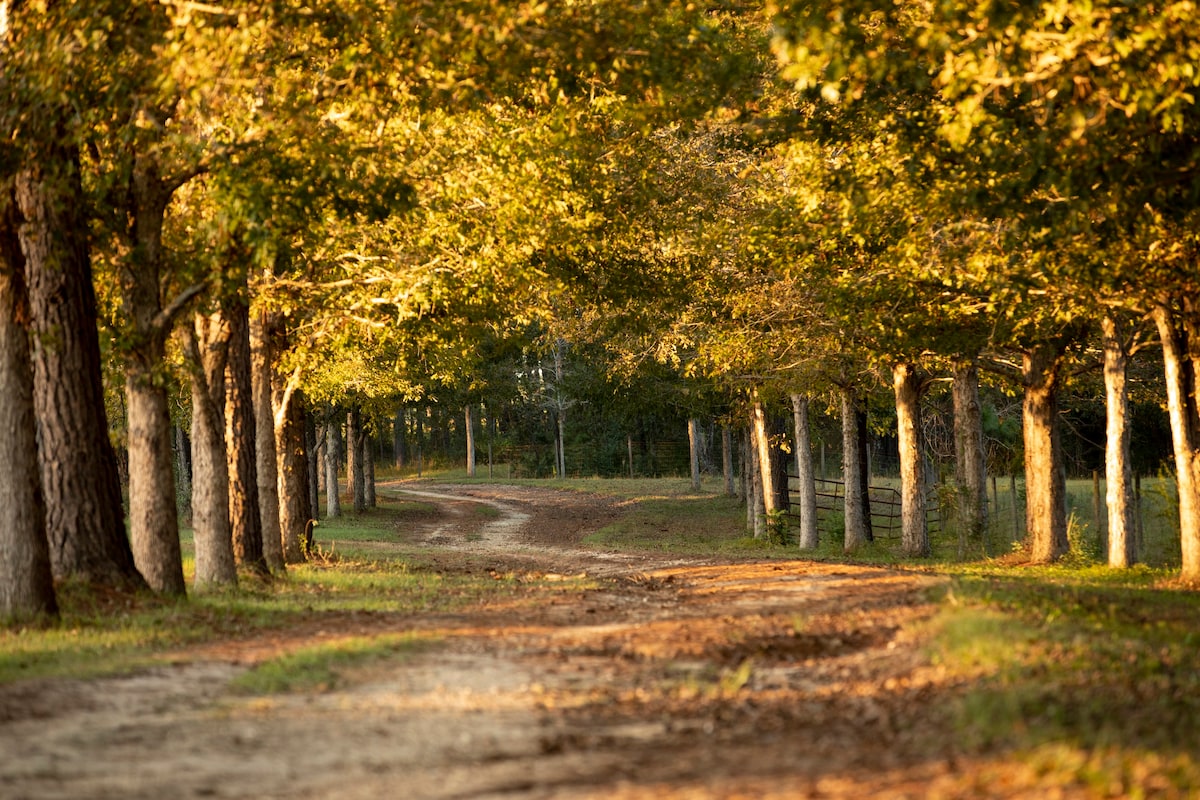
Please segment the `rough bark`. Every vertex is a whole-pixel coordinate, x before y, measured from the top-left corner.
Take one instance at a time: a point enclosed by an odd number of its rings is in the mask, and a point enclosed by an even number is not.
[[[800,525],[799,548],[809,550],[817,548],[819,544],[819,535],[816,512],[816,489],[813,470],[811,438],[808,414],[809,398],[799,394],[792,395],[797,474],[797,493],[799,497]]]
[[[931,553],[926,512],[925,470],[921,437],[921,423],[920,402],[924,387],[923,378],[911,364],[900,362],[893,366],[893,381],[896,405],[901,483],[902,523],[902,550],[908,557],[928,557]]]
[[[700,444],[699,421],[691,417],[688,421],[688,432],[690,463],[691,484],[693,491],[698,492],[701,488],[700,465],[700,458],[699,454]]]
[[[1122,568],[1131,566],[1137,562],[1136,534],[1133,498],[1133,480],[1130,451],[1131,437],[1129,426],[1129,399],[1126,385],[1128,356],[1122,338],[1119,324],[1113,316],[1106,316],[1102,322],[1104,354],[1104,375],[1106,399],[1106,449],[1105,466],[1108,531],[1108,562],[1110,566]]]
[[[182,568],[177,508],[174,493],[168,397],[164,389],[155,382],[153,368],[136,364],[127,368],[126,384],[130,472],[129,503],[133,554],[138,568],[153,591],[171,595],[183,595],[186,590]],[[172,495],[170,503],[164,502],[164,484]],[[147,355],[155,357],[152,349]]]
[[[1200,346],[1200,325],[1194,320],[1188,325],[1187,315],[1197,313],[1195,308],[1176,309],[1163,302],[1154,307],[1154,316],[1163,348],[1164,368],[1175,461],[1181,532],[1182,576],[1190,580],[1200,579],[1200,450],[1200,415],[1197,411],[1197,371],[1200,367],[1200,353],[1195,352]]]
[[[280,520],[283,556],[286,563],[303,563],[307,558],[307,541],[310,523],[307,479],[308,471],[305,441],[304,400],[298,391],[288,396],[281,396],[276,411],[277,424],[275,429],[279,480]]]
[[[42,489],[46,505],[46,526],[52,569],[57,578],[72,576],[94,584],[125,588],[144,587],[126,535],[117,462],[109,437],[103,389],[96,308],[77,152],[49,144],[39,156],[39,164],[22,172],[16,179],[16,198],[22,218],[18,233],[26,264],[29,301],[32,315],[35,413],[37,418]]]
[[[952,389],[954,412],[955,466],[956,481],[959,495],[958,519],[963,535],[969,538],[981,539],[987,527],[987,500],[986,467],[982,422],[982,409],[979,392],[979,375],[977,365],[972,361],[958,364],[953,375]]]
[[[46,531],[46,518],[38,463],[32,354],[29,345],[30,313],[17,228],[16,200],[11,187],[0,182],[0,398],[0,452],[6,455],[0,462],[0,622],[25,620],[58,615]]]
[[[228,454],[225,439],[225,372],[229,329],[219,314],[209,315],[197,314],[194,320],[194,330],[183,330],[184,350],[190,361],[192,412],[192,517],[195,548],[195,569],[194,584],[198,589],[236,584],[237,576],[230,523]]]
[[[326,427],[325,468],[326,502],[326,518],[337,518],[341,516],[341,507],[339,489],[339,470],[342,446],[341,441],[341,425],[339,420],[331,419]]]
[[[860,420],[857,398],[852,388],[844,387],[840,391],[843,441],[842,469],[844,488],[844,551],[852,552],[870,541],[864,510],[864,501],[860,476],[862,472],[859,427]]]
[[[270,344],[265,321],[261,315],[252,315],[250,329],[252,387],[256,434],[255,441],[255,454],[264,559],[271,570],[283,570],[284,564],[280,518],[279,477],[273,406],[273,367]]]
[[[226,304],[225,315],[229,325],[229,338],[225,382],[225,411],[227,458],[229,481],[229,512],[234,555],[238,564],[260,575],[268,574],[269,570],[264,553],[261,512],[258,485],[256,444],[257,432],[253,393],[249,313],[249,306],[239,299]]]
[[[123,232],[127,251],[120,263],[120,287],[122,310],[129,326],[126,372],[129,424],[130,491],[130,532],[136,565],[153,589],[167,594],[183,594],[184,588],[178,533],[178,519],[170,449],[170,422],[168,400],[161,374],[165,357],[166,343],[177,316],[186,306],[186,301],[202,287],[190,287],[165,307],[162,299],[169,283],[164,275],[162,235],[165,213],[175,187],[162,178],[155,156],[137,156],[130,171],[125,214],[129,225]]]
[[[1069,550],[1065,509],[1065,484],[1061,466],[1061,450],[1057,398],[1060,349],[1053,345],[1041,345],[1024,354],[1022,369],[1024,389],[1023,414],[1023,430],[1027,504],[1026,518],[1031,560],[1035,563],[1051,563]]]

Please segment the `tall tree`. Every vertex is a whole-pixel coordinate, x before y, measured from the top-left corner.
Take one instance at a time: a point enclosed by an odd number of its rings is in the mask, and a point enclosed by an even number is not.
[[[347,465],[348,487],[353,509],[356,514],[365,511],[367,507],[366,492],[366,474],[364,458],[364,443],[366,437],[361,406],[357,403],[353,403],[347,415],[347,430],[346,435],[348,460]]]
[[[791,394],[794,418],[798,492],[800,503],[800,528],[799,545],[801,549],[809,550],[816,549],[819,544],[819,531],[817,520],[816,488],[813,469],[811,439],[809,417],[809,398],[800,394]]]
[[[958,494],[958,515],[963,537],[981,539],[987,527],[987,507],[986,465],[983,436],[982,407],[980,400],[978,367],[973,359],[957,362],[954,367],[952,390],[954,414],[955,472]],[[960,557],[965,556],[965,552],[960,552]]]
[[[341,509],[339,485],[339,472],[342,449],[341,423],[337,415],[330,414],[325,426],[326,431],[325,456],[326,517],[331,519],[341,517]]]
[[[22,212],[21,238],[27,264],[34,333],[35,403],[39,425],[39,449],[52,565],[58,577],[77,576],[94,583],[125,587],[142,586],[125,533],[116,459],[110,442],[103,393],[97,319],[78,159],[72,146],[50,140],[17,179],[17,196]]]
[[[30,317],[24,279],[24,262],[17,234],[18,218],[12,178],[0,173],[0,397],[0,447],[8,455],[0,466],[0,622],[58,614],[45,527],[45,515],[37,457],[33,369],[29,344]],[[3,49],[4,31],[0,28],[0,53]]]
[[[848,385],[841,388],[841,411],[843,442],[842,467],[844,491],[844,550],[851,553],[871,541],[869,507],[861,477],[866,471],[866,452],[861,448],[862,430],[865,426],[865,415],[860,412],[861,405],[855,388]]]
[[[1058,394],[1064,347],[1046,343],[1036,345],[1023,354],[1022,367],[1023,399],[1023,430],[1027,497],[1026,524],[1029,537],[1031,559],[1036,563],[1047,563],[1055,560],[1068,551],[1064,476],[1062,468],[1061,437],[1058,419]]]
[[[195,543],[195,581],[197,588],[237,584],[237,575],[230,520],[229,464],[225,436],[225,377],[229,338],[229,326],[219,312],[195,314],[193,327],[182,329],[185,352],[190,362],[192,409],[192,515]]]
[[[264,559],[271,570],[278,571],[285,568],[280,519],[279,476],[275,432],[273,402],[274,364],[270,350],[268,324],[260,313],[252,313],[250,322],[252,399],[255,419],[255,454]]]
[[[1133,505],[1129,500],[1133,490],[1132,464],[1130,455],[1131,437],[1129,426],[1129,397],[1127,387],[1128,353],[1121,326],[1115,315],[1110,313],[1103,318],[1104,377],[1106,397],[1106,432],[1105,471],[1108,514],[1107,549],[1108,565],[1115,567],[1129,567],[1137,562],[1136,522]]]
[[[931,553],[926,513],[925,461],[922,440],[921,397],[928,384],[923,375],[911,364],[900,362],[893,367],[902,491],[902,551],[910,557],[928,557]]]
[[[256,452],[258,435],[254,408],[250,332],[250,309],[247,301],[241,296],[229,299],[224,305],[224,314],[229,326],[229,341],[226,365],[225,432],[229,478],[230,516],[232,540],[237,563],[259,574],[267,574],[269,570],[264,552]]]

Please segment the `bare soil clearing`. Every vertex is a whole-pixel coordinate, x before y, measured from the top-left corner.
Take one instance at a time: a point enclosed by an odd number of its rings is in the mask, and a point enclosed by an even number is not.
[[[923,622],[933,614],[937,579],[923,574],[793,561],[738,561],[600,552],[580,546],[581,538],[623,514],[620,500],[538,488],[391,484],[380,491],[409,496],[435,507],[400,537],[426,546],[438,569],[516,574],[540,587],[529,602],[491,603],[451,615],[360,614],[328,617],[269,636],[219,642],[174,653],[149,673],[87,681],[42,681],[0,688],[0,795],[7,798],[748,797],[1042,797],[1036,782],[1005,774],[1005,765],[964,758],[944,709],[959,690],[922,652]],[[227,683],[241,671],[282,651],[333,638],[410,631],[434,635],[438,642],[410,656],[351,668],[335,688],[319,692],[253,698],[233,693]],[[574,576],[595,577],[594,588],[580,588]]]

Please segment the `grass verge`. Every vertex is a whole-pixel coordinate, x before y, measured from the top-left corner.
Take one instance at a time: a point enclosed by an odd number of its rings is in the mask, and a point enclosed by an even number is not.
[[[931,657],[963,682],[965,689],[952,700],[952,716],[966,751],[1002,755],[1010,766],[1004,780],[1040,786],[1073,785],[1096,797],[1192,797],[1200,793],[1200,636],[1194,621],[1200,617],[1200,594],[1163,587],[1164,573],[1146,568],[1121,573],[1095,568],[1000,568],[986,564],[949,569],[953,583],[935,625]]]
[[[250,670],[238,676],[233,683],[234,688],[243,693],[261,695],[294,692],[324,691],[333,688],[347,670],[372,662],[391,660],[413,654],[429,644],[431,640],[411,634],[386,634],[367,637],[359,636],[342,638],[299,649],[256,665]]]

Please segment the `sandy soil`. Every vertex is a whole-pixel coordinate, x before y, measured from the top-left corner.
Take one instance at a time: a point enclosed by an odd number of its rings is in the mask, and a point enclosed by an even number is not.
[[[453,615],[361,615],[247,640],[221,642],[176,653],[154,670],[130,676],[86,681],[41,681],[0,688],[0,796],[7,798],[330,798],[921,797],[1039,796],[1036,786],[1007,785],[997,767],[962,758],[943,710],[957,688],[928,660],[922,648],[922,623],[935,611],[930,597],[937,580],[920,574],[802,562],[738,562],[597,552],[579,545],[583,536],[623,514],[619,501],[576,493],[513,487],[438,487],[396,484],[380,491],[409,494],[435,506],[405,537],[428,545],[439,568],[514,573],[547,581],[585,574],[597,578],[597,589],[548,592],[537,606],[493,604]],[[404,659],[354,669],[333,690],[254,698],[229,691],[228,681],[257,661],[317,639],[410,630],[436,633],[440,642]],[[484,515],[471,506],[483,503],[496,509]]]

